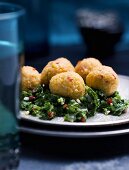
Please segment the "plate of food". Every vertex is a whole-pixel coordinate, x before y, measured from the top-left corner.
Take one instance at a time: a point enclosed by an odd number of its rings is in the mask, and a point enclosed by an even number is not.
[[[22,66],[22,86],[20,102],[20,115],[23,120],[32,121],[32,122],[50,125],[69,126],[84,126],[88,127],[105,126],[112,126],[122,124],[129,123],[129,86],[129,76],[117,75],[116,73],[111,67],[103,65],[101,63],[98,59],[92,58],[86,58],[78,62],[75,68],[68,59],[62,57],[49,62],[43,69],[41,73],[40,73],[34,68],[30,66]]]

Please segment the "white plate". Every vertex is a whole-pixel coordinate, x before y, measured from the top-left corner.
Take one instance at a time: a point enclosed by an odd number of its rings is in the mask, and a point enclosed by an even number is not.
[[[105,115],[101,113],[96,113],[95,116],[92,117],[87,119],[87,121],[82,123],[83,122],[72,122],[74,123],[68,122],[64,122],[63,117],[59,117],[55,118],[52,120],[42,120],[36,117],[30,115],[26,115],[24,111],[21,111],[21,115],[20,113],[22,119],[30,121],[37,123],[40,123],[50,125],[70,126],[107,126],[112,125],[110,126],[122,124],[129,123],[129,108],[126,113],[125,113],[120,116]],[[123,99],[129,99],[129,77],[127,76],[119,75],[119,79],[120,81],[118,89],[119,92]]]

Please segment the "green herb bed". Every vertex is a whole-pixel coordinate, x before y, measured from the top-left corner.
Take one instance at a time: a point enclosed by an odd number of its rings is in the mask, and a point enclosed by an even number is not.
[[[112,115],[119,116],[124,113],[125,113],[129,105],[129,100],[121,99],[121,97],[117,91],[111,96],[110,97],[106,97],[103,92],[99,90],[95,90],[87,86],[86,87],[86,92],[85,96],[84,96],[79,99],[72,99],[52,94],[48,88],[44,86],[39,86],[39,87],[33,90],[26,91],[22,91],[21,94],[21,98],[20,107],[22,111],[27,111],[28,114],[38,117],[40,119],[46,120],[50,120],[54,118],[55,117],[61,117],[63,116],[65,121],[74,122],[85,122],[88,117],[95,116],[96,112],[100,112],[106,115],[110,114]]]

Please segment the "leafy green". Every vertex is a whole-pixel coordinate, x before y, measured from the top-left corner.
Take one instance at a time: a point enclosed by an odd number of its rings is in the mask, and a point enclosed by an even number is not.
[[[87,117],[95,116],[93,115],[96,113],[98,106],[99,108],[100,103],[97,93],[92,89],[90,87],[86,86],[86,91],[87,91],[86,95],[85,95],[82,97],[80,99],[84,108],[85,106],[88,110]]]
[[[121,97],[118,92],[116,92],[111,96],[109,97],[105,96],[103,92],[99,90],[95,90],[87,86],[86,87],[86,94],[82,97],[79,99],[72,99],[67,97],[63,97],[58,95],[52,94],[48,88],[44,86],[40,86],[32,90],[26,91],[22,91],[21,94],[21,99],[20,106],[21,110],[28,111],[30,115],[36,116],[40,118],[41,119],[49,120],[55,118],[53,117],[58,117],[63,116],[65,121],[74,122],[84,122],[89,117],[94,116],[96,112],[100,112],[106,114],[110,114],[118,116],[122,114],[127,109],[129,105],[129,101],[127,100],[121,99]]]
[[[96,91],[96,92],[98,95],[100,99],[100,105],[97,110],[99,112],[101,112],[105,114],[109,114],[118,116],[122,114],[123,112],[124,114],[125,109],[127,109],[129,105],[129,100],[121,99],[121,97],[118,92],[115,92],[112,96],[108,97],[104,96],[106,95],[100,95],[103,94],[99,92],[101,91]]]

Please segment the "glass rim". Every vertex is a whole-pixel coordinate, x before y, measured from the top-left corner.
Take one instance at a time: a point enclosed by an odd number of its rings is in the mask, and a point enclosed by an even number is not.
[[[0,7],[4,6],[2,7],[5,8],[7,11],[8,9],[8,12],[2,13],[0,11],[0,20],[2,20],[16,18],[25,14],[25,10],[22,6],[12,3],[10,3],[0,2]],[[14,9],[11,11],[9,10]]]

